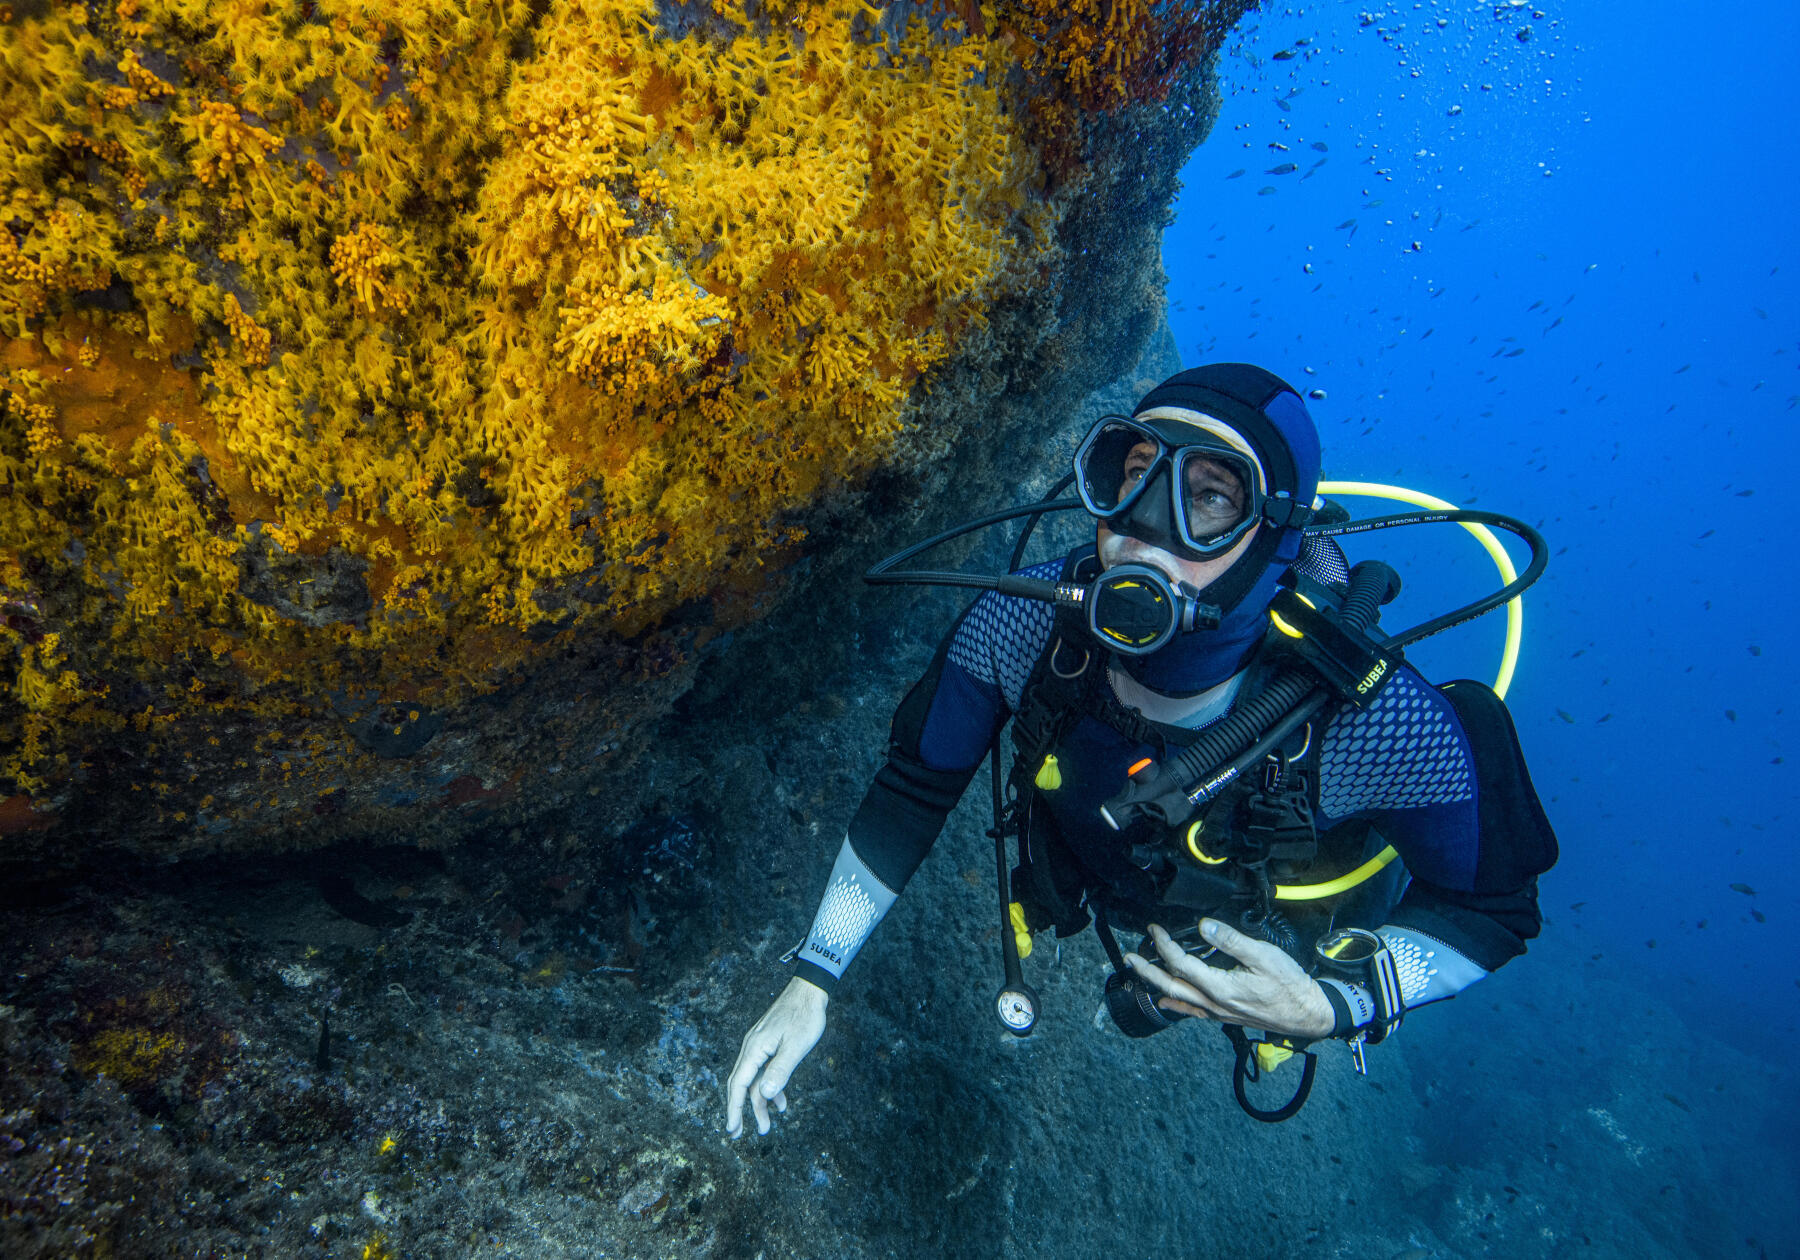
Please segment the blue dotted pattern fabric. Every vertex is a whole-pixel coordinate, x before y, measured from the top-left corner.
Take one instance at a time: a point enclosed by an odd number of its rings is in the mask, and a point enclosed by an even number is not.
[[[1400,810],[1473,801],[1475,791],[1472,762],[1461,727],[1447,700],[1407,668],[1398,672],[1369,708],[1340,710],[1327,727],[1321,744],[1320,807],[1324,814],[1338,819],[1366,811]]]
[[[966,672],[971,678],[997,690],[1009,712],[1016,711],[1032,668],[1048,641],[1054,621],[1054,607],[1048,603],[988,592],[978,598],[965,615],[950,643],[949,663]],[[1020,571],[1020,576],[1053,581],[1060,578],[1064,562],[1058,558]]]

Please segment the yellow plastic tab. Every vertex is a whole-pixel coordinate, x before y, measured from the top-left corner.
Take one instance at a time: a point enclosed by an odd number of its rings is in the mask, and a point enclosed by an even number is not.
[[[1029,957],[1032,947],[1032,939],[1021,903],[1013,902],[1010,905],[1010,921],[1014,933],[1018,956],[1022,959]]]
[[[1062,779],[1056,756],[1050,753],[1045,759],[1035,777],[1034,783],[1040,790],[1053,791],[1061,787]]]
[[[1290,1058],[1295,1053],[1292,1049],[1266,1042],[1258,1042],[1255,1046],[1259,1069],[1264,1072],[1273,1071]]]

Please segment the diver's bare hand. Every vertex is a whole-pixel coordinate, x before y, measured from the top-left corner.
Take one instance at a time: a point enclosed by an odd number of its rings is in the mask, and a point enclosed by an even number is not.
[[[1274,944],[1256,940],[1217,920],[1205,919],[1201,924],[1204,939],[1240,964],[1231,970],[1214,967],[1185,952],[1159,925],[1151,925],[1151,933],[1167,971],[1133,953],[1125,956],[1129,966],[1164,995],[1156,1005],[1165,1010],[1254,1028],[1309,1041],[1329,1036],[1335,1024],[1332,1008],[1319,986],[1290,955]]]
[[[823,989],[797,976],[791,981],[759,1021],[745,1035],[739,1055],[727,1085],[727,1134],[735,1139],[742,1135],[743,1104],[748,1095],[759,1135],[770,1131],[769,1103],[784,1113],[788,1105],[784,1090],[794,1070],[815,1045],[824,1031],[829,998]]]

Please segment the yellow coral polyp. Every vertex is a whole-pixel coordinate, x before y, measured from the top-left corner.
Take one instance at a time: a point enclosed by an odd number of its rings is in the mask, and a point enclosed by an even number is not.
[[[194,142],[190,160],[193,171],[204,186],[230,178],[240,168],[245,170],[263,164],[268,153],[280,147],[281,141],[268,131],[245,120],[236,107],[223,102],[200,101],[194,113],[184,116],[183,122]]]
[[[410,296],[395,279],[394,270],[400,262],[400,256],[388,243],[386,229],[380,224],[364,222],[353,233],[334,239],[330,253],[331,270],[339,285],[352,291],[357,302],[371,315],[385,311],[404,314],[410,305]]]

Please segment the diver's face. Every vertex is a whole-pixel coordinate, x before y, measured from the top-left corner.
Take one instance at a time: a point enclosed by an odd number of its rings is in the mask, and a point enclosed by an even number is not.
[[[1104,521],[1097,521],[1098,555],[1104,567],[1136,562],[1155,568],[1173,581],[1188,583],[1201,590],[1223,575],[1250,546],[1261,528],[1253,525],[1232,548],[1218,556],[1204,560],[1185,558],[1126,535],[1114,533]],[[1244,490],[1236,475],[1226,465],[1209,460],[1188,460],[1184,468],[1185,492],[1190,527],[1198,536],[1210,532],[1206,527],[1208,520],[1216,517],[1222,528],[1242,517]],[[1149,467],[1157,449],[1152,443],[1141,443],[1128,454],[1125,465],[1125,481],[1119,492],[1122,499]]]

